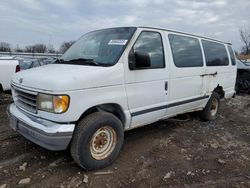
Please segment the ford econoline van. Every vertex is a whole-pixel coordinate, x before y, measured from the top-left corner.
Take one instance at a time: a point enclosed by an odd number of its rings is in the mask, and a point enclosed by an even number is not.
[[[35,143],[50,150],[63,150],[70,148],[72,156],[76,163],[85,169],[90,170],[102,168],[112,163],[118,156],[123,144],[125,131],[142,126],[183,113],[194,111],[199,111],[203,120],[211,121],[215,119],[219,111],[221,98],[231,98],[235,93],[234,89],[236,76],[235,56],[231,44],[217,40],[200,36],[170,30],[146,27],[121,27],[98,30],[85,34],[53,64],[21,72],[14,75],[12,81],[12,91],[14,102],[8,109],[11,127],[25,137]]]

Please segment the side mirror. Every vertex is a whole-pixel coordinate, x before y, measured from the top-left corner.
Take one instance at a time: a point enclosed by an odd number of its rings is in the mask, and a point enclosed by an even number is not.
[[[141,53],[135,52],[135,59],[136,67],[141,68],[146,68],[151,66],[150,57],[148,53]]]
[[[129,56],[129,65],[130,69],[141,69],[150,67],[151,65],[150,57],[148,53],[134,52],[135,53],[130,53]]]

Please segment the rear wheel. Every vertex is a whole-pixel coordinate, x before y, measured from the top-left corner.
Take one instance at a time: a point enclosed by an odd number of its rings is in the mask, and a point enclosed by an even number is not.
[[[208,121],[215,120],[217,116],[220,106],[220,97],[218,93],[214,92],[213,92],[206,106],[202,111],[201,114],[201,118],[206,121]]]
[[[91,170],[98,169],[105,167],[111,164],[118,156],[122,147],[123,142],[124,138],[124,132],[123,127],[121,121],[117,117],[110,113],[102,112],[97,112],[87,116],[83,120],[79,122],[74,133],[71,145],[71,154],[76,163],[82,167],[87,170]]]

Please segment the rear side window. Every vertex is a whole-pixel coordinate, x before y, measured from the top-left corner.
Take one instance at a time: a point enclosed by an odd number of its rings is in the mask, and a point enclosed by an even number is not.
[[[235,54],[231,46],[228,46],[228,48],[231,60],[232,64],[232,65],[236,65]]]
[[[229,65],[229,61],[225,46],[222,44],[214,42],[203,40],[202,39],[202,43],[205,55],[206,63],[207,66],[222,66]]]
[[[201,67],[203,66],[203,62],[201,49],[200,45],[199,40],[195,38],[177,35],[173,34],[169,34],[169,38],[170,44],[172,50],[173,58],[174,62],[177,67]]]

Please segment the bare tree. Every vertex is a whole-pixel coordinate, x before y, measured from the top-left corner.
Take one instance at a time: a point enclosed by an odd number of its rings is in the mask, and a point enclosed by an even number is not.
[[[60,47],[59,51],[62,53],[66,52],[75,42],[76,41],[69,41],[67,42],[63,42]]]
[[[244,28],[242,28],[239,30],[240,34],[241,40],[243,43],[244,44],[242,48],[242,53],[244,53],[246,55],[250,54],[250,26],[248,29]]]
[[[56,51],[54,47],[53,48],[53,44],[52,46],[51,44],[47,46],[47,52],[50,53],[55,53]]]
[[[24,50],[22,48],[21,49],[17,43],[16,49],[15,47],[14,52],[23,52]]]
[[[11,51],[11,47],[9,43],[4,42],[0,42],[0,51],[5,52],[10,52]]]
[[[26,52],[35,53],[43,53],[47,52],[47,46],[44,44],[33,44],[35,45],[27,46],[26,45],[25,50]]]
[[[34,52],[33,47],[34,46],[25,46],[25,50],[23,51],[28,52],[30,52],[28,53]]]
[[[47,50],[47,46],[44,44],[35,44],[34,46],[33,44],[34,52],[39,53],[45,53]]]

